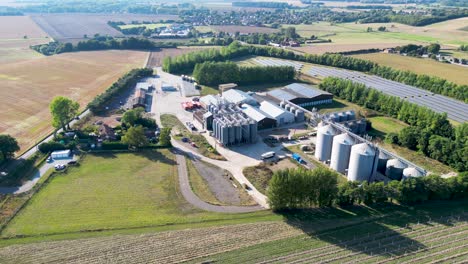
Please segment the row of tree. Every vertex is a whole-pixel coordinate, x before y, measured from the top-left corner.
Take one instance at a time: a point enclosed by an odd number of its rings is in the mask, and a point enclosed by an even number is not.
[[[163,70],[173,73],[187,73],[191,72],[197,63],[201,63],[207,61],[224,61],[245,56],[251,55],[273,57],[323,65],[365,72],[370,72],[383,78],[400,82],[464,101],[468,101],[468,85],[458,85],[441,78],[425,75],[421,75],[408,71],[397,70],[390,67],[382,66],[369,61],[338,54],[325,54],[321,55],[309,54],[297,54],[291,51],[272,47],[261,47],[257,46],[241,45],[237,42],[233,42],[229,46],[218,49],[208,49],[185,54],[174,58],[166,57],[163,61]]]
[[[400,181],[392,181],[387,184],[380,182],[375,182],[371,183],[365,182],[348,182],[337,185],[337,178],[340,177],[336,172],[323,168],[319,168],[312,170],[306,170],[302,169],[291,169],[278,171],[274,173],[269,183],[267,194],[269,205],[274,210],[299,209],[330,206],[337,205],[341,206],[357,204],[364,204],[369,205],[386,202],[396,202],[402,204],[408,204],[433,200],[445,200],[463,198],[468,197],[468,173],[461,173],[457,176],[446,179],[436,175],[431,175],[426,177],[410,178]]]
[[[468,150],[468,130],[466,125],[459,126],[455,131],[447,119],[447,115],[437,113],[427,108],[406,101],[397,97],[384,94],[374,89],[368,88],[364,85],[340,78],[330,77],[324,79],[320,85],[320,88],[346,100],[398,119],[410,125],[414,134],[420,133],[418,137],[420,137],[419,141],[416,143],[403,135],[400,142],[394,134],[390,134],[392,143],[400,143],[405,146],[410,148],[419,150],[428,156],[438,160],[460,171],[466,171],[468,168],[467,156]],[[444,142],[444,155],[440,154],[442,150],[439,145]],[[410,129],[401,131],[406,134]]]
[[[153,50],[161,48],[175,48],[178,44],[170,42],[154,42],[145,38],[139,38],[133,37],[118,39],[108,36],[96,36],[93,38],[88,40],[80,41],[75,45],[71,43],[51,42],[50,43],[31,46],[31,48],[47,56],[57,54],[68,52],[100,50],[116,49],[127,50]]]
[[[242,67],[232,62],[203,62],[205,63],[196,64],[193,73],[194,78],[201,84],[206,85],[218,85],[224,83],[252,84],[261,83],[292,81],[295,75],[295,71],[293,67],[287,66],[276,66],[264,67],[260,66],[246,67]]]
[[[94,113],[97,113],[103,110],[105,103],[109,103],[109,100],[129,87],[134,86],[138,80],[142,79],[142,78],[151,76],[153,73],[153,69],[143,68],[133,69],[115,82],[103,93],[97,96],[88,104],[88,108]]]

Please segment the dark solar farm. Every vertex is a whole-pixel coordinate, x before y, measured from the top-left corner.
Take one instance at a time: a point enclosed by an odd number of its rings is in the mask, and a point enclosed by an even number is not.
[[[443,112],[447,113],[449,119],[459,122],[464,122],[468,121],[468,105],[460,101],[440,95],[412,86],[389,80],[375,76],[352,71],[318,66],[314,66],[308,73],[309,75],[314,76],[327,77],[332,76],[351,80],[365,85],[390,95],[399,97],[416,104],[428,107],[436,112],[443,113]]]

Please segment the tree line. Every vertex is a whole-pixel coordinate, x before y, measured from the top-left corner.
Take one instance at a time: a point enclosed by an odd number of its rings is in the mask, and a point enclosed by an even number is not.
[[[225,61],[249,55],[273,57],[335,67],[364,72],[369,72],[386,79],[392,80],[400,82],[454,98],[463,101],[468,101],[468,85],[458,85],[441,78],[425,75],[421,75],[408,71],[397,70],[390,67],[382,66],[370,61],[337,54],[325,54],[321,55],[311,54],[297,54],[291,51],[286,50],[273,47],[265,47],[246,45],[241,45],[237,42],[233,42],[229,46],[218,49],[208,49],[185,54],[175,57],[166,57],[163,61],[163,70],[172,73],[187,73],[192,72],[197,63],[202,63],[206,61]]]
[[[103,93],[97,96],[88,104],[88,108],[94,113],[98,113],[104,109],[105,105],[109,100],[129,87],[133,86],[142,78],[151,76],[153,73],[153,69],[143,68],[133,69],[115,82]]]
[[[232,6],[244,7],[248,7],[267,8],[273,8],[282,9],[293,8],[293,6],[287,3],[277,2],[232,2]]]
[[[400,181],[392,181],[387,184],[380,182],[348,182],[337,185],[337,178],[340,177],[337,173],[325,168],[319,168],[312,170],[307,170],[302,169],[292,169],[282,170],[274,172],[267,191],[268,202],[271,208],[276,211],[291,209],[301,209],[332,206],[336,205],[340,206],[365,204],[370,205],[387,202],[393,202],[401,204],[406,204],[419,203],[431,200],[448,200],[466,198],[468,197],[468,173],[461,173],[457,176],[446,179],[436,175],[432,175],[424,177],[413,177]]]
[[[361,84],[339,78],[329,77],[323,80],[319,86],[320,88],[333,94],[338,97],[379,112],[391,117],[396,118],[410,125],[410,128],[401,130],[401,138],[397,135],[390,133],[389,135],[391,143],[398,143],[409,148],[419,150],[427,156],[446,164],[459,171],[466,171],[468,168],[468,126],[464,124],[454,129],[447,119],[447,115],[437,113],[427,108],[411,103],[400,98],[384,94],[381,92]],[[411,138],[403,134],[409,132],[414,136]]]
[[[80,41],[75,45],[71,43],[52,42],[45,44],[36,45],[30,47],[38,52],[47,56],[57,54],[68,52],[102,50],[114,49],[125,50],[123,49],[132,50],[153,50],[161,48],[173,48],[177,47],[177,43],[167,42],[156,42],[143,38],[130,37],[128,38],[118,39],[108,36],[100,36],[98,35],[91,39]]]
[[[262,66],[242,67],[232,62],[204,62],[196,65],[195,66],[193,73],[194,78],[201,84],[206,85],[218,85],[224,83],[252,84],[260,83],[279,82],[290,81],[294,79],[295,71],[293,67],[289,66],[272,66],[266,67]]]

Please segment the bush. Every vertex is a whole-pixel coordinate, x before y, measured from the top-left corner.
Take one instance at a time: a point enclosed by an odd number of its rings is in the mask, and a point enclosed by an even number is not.
[[[52,141],[48,142],[46,142],[39,145],[39,151],[45,154],[49,153],[54,151],[67,149],[66,145],[63,144],[58,142]]]
[[[102,145],[102,149],[105,150],[124,150],[129,149],[129,145],[121,142],[103,142]]]

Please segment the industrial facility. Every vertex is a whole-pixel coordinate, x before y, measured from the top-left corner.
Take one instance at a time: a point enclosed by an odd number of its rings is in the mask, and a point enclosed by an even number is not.
[[[284,87],[280,89],[276,89],[266,93],[266,97],[271,101],[279,103],[283,101],[287,101],[302,107],[307,107],[319,105],[324,104],[332,103],[333,95],[329,93],[310,85],[299,83],[294,83]]]
[[[361,135],[365,134],[367,130],[368,124],[367,120],[365,118],[357,119],[356,116],[355,112],[351,110],[347,110],[349,111],[340,112],[336,112],[325,115],[324,114],[324,118],[336,123],[339,123],[345,127],[351,132],[356,134]]]
[[[146,107],[146,100],[147,98],[146,93],[150,91],[153,89],[152,85],[148,83],[144,82],[140,82],[136,84],[136,87],[134,95],[132,101],[132,106],[133,108],[142,107]]]

